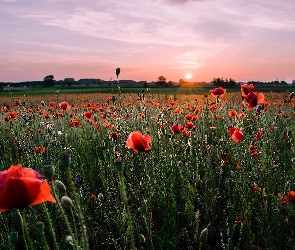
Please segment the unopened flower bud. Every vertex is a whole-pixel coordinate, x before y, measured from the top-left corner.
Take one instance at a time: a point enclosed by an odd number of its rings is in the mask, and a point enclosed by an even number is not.
[[[18,232],[11,232],[10,231],[9,240],[11,244],[15,244],[17,242],[18,238]]]
[[[119,173],[122,173],[123,171],[123,165],[122,161],[116,161],[114,164],[115,167]]]
[[[104,197],[105,196],[101,193],[100,192],[97,196],[98,201],[99,200],[102,200]]]
[[[139,236],[139,240],[144,243],[146,240],[145,236],[142,234],[137,235]]]
[[[62,169],[65,170],[69,169],[71,165],[71,156],[67,153],[65,153],[60,156],[60,161]]]
[[[69,197],[65,196],[64,195],[61,199],[61,202],[64,206],[69,207],[73,207],[74,206],[72,201]]]
[[[38,232],[38,233],[42,234],[44,232],[45,226],[44,222],[40,221],[36,223],[36,229]]]
[[[55,173],[55,169],[53,165],[45,165],[44,167],[43,165],[42,171],[43,169],[43,173],[46,178],[51,181]]]
[[[55,180],[55,184],[60,193],[65,193],[66,191],[66,187],[61,181],[57,180]]]
[[[70,235],[66,237],[66,242],[70,244],[74,242],[73,241],[72,235],[71,237]]]
[[[200,239],[199,237],[200,241],[201,242],[203,243],[207,238],[208,234],[208,228],[205,228],[205,230],[204,228],[200,234]]]
[[[138,209],[139,213],[143,215],[145,215],[147,212],[147,207],[141,207],[139,208]]]

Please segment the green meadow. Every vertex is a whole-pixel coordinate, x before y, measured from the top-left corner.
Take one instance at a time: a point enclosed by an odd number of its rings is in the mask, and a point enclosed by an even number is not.
[[[111,89],[86,88],[34,89],[1,92],[0,131],[0,164],[1,168],[0,181],[0,236],[0,249],[210,249],[294,249],[295,229],[295,173],[294,168],[295,160],[294,139],[295,134],[294,100],[289,96],[294,87],[257,86],[255,93],[264,93],[264,103],[256,103],[252,109],[242,97],[240,88],[227,89],[225,95],[215,98],[210,92],[214,86],[195,88],[151,88],[150,92],[143,88],[122,88],[120,95]],[[18,164],[38,171],[49,185],[51,194],[56,202],[42,202],[29,206],[34,192],[25,177],[21,178],[11,193],[5,186],[8,181],[7,169]],[[146,137],[136,137],[131,144],[126,144],[131,132],[139,131],[151,137],[151,142],[144,141]],[[28,198],[28,206],[19,207],[14,199],[16,192],[24,192],[24,200]],[[10,205],[8,210],[1,207],[5,200]]]

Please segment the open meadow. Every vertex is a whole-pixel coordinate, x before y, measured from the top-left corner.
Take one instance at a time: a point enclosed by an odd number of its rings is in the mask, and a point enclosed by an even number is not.
[[[237,92],[211,86],[198,94],[178,93],[166,94],[144,91],[118,94],[102,93],[67,94],[59,92],[34,96],[1,94],[0,127],[0,236],[0,249],[217,249],[295,249],[295,108],[295,95],[289,91],[259,91],[252,85],[243,84]]]

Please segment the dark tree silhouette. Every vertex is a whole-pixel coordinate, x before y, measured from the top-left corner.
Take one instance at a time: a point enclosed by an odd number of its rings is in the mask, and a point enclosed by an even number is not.
[[[159,75],[157,84],[162,86],[165,85],[166,81],[166,77],[162,76],[160,76]]]
[[[213,81],[212,82],[214,86],[230,87],[232,87],[236,86],[236,81],[231,78],[228,81],[227,77],[225,80],[222,78],[213,78]]]
[[[48,75],[44,77],[43,82],[43,84],[44,82],[43,87],[53,87],[54,85],[55,79],[54,81],[54,76],[52,75]]]

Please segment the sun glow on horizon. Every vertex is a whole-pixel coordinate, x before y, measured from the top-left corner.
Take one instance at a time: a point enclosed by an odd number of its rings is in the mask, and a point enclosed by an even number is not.
[[[185,76],[186,79],[188,80],[192,78],[192,75],[189,73],[188,72]]]

